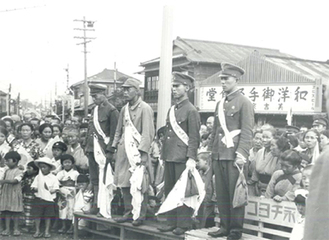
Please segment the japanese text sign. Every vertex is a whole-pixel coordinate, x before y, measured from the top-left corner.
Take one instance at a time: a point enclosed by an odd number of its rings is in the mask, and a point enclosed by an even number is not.
[[[281,112],[285,113],[292,107],[294,112],[315,112],[315,85],[274,85],[270,86],[266,85],[256,85],[254,86],[238,86],[241,92],[250,99],[254,106],[255,112]],[[214,111],[217,103],[223,96],[222,86],[215,86],[213,87],[200,87],[200,93],[199,97],[200,109],[202,111]]]
[[[275,200],[256,197],[249,197],[248,204],[245,209],[245,218],[275,224],[289,227],[293,227],[298,218],[298,213],[295,203],[286,201],[280,202],[273,201]]]

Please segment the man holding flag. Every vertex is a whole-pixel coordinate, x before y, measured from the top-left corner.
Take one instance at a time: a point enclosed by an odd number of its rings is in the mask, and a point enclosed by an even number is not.
[[[89,189],[94,191],[94,199],[90,213],[93,214],[97,214],[100,206],[97,206],[98,199],[99,185],[99,163],[95,157],[95,148],[94,143],[99,144],[102,151],[106,156],[106,161],[109,162],[112,160],[115,149],[111,147],[113,141],[119,114],[117,110],[113,105],[109,103],[106,97],[106,88],[100,85],[93,84],[89,85],[90,89],[90,94],[93,99],[93,101],[96,105],[92,112],[92,117],[90,121],[88,126],[88,130],[85,141],[85,153],[88,158],[89,165],[90,181]]]
[[[167,198],[184,171],[186,169],[193,171],[196,165],[195,161],[197,156],[197,152],[200,142],[200,137],[199,133],[200,125],[200,117],[197,110],[188,98],[188,91],[193,87],[194,79],[190,76],[177,72],[173,72],[172,87],[172,92],[176,104],[169,109],[168,114],[166,128],[166,132],[163,144],[162,153],[162,158],[165,162],[164,185],[164,189],[166,197]],[[175,210],[167,212],[167,225],[162,227],[158,228],[161,232],[173,231],[174,234],[179,235],[183,234],[192,226],[191,217],[193,213],[193,209],[184,204],[181,206],[177,207],[177,205],[171,208]]]
[[[234,199],[245,198],[244,196],[234,196],[236,189],[237,181],[241,179],[241,170],[243,169],[249,155],[249,151],[251,148],[253,135],[252,131],[254,123],[254,109],[252,103],[246,96],[242,95],[238,86],[238,78],[244,74],[244,70],[237,66],[227,63],[222,63],[219,77],[223,86],[224,97],[217,103],[214,117],[215,119],[210,141],[209,148],[212,152],[212,159],[213,169],[215,176],[217,202],[220,215],[220,230],[208,233],[211,237],[219,237],[228,236],[227,240],[236,240],[241,238],[244,219],[244,204],[236,206]]]
[[[117,149],[117,155],[115,165],[114,182],[117,187],[121,188],[124,202],[124,213],[123,217],[115,218],[116,222],[122,223],[133,219],[132,225],[137,226],[142,225],[146,215],[147,205],[147,190],[149,186],[149,176],[151,164],[149,154],[150,147],[155,134],[152,108],[146,103],[142,99],[140,95],[140,86],[141,82],[132,78],[128,78],[122,86],[124,96],[128,102],[121,110],[112,147]]]

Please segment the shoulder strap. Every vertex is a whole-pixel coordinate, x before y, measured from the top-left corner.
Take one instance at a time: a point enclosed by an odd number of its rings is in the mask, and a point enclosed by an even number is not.
[[[107,144],[110,142],[110,138],[106,136],[106,135],[101,128],[100,123],[99,125],[98,114],[98,106],[95,106],[94,110],[93,123],[95,127],[96,130],[100,136],[102,136],[103,139],[106,145]]]
[[[169,117],[170,123],[175,133],[184,143],[184,144],[188,145],[189,138],[185,131],[180,127],[176,120],[175,114],[174,111],[175,106],[172,106],[169,112]]]

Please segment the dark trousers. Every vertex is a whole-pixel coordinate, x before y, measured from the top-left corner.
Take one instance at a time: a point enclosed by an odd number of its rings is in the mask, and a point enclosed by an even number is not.
[[[90,181],[94,186],[97,185],[98,187],[99,183],[99,167],[97,163],[94,158],[94,153],[92,152],[88,152],[87,154],[89,165],[89,169]]]
[[[183,206],[176,208],[173,210],[166,213],[167,223],[168,225],[183,228],[190,228],[192,224],[192,222],[191,217],[193,213],[193,209],[188,207],[184,204]],[[168,195],[180,177],[182,173],[185,169],[186,167],[185,163],[165,162],[164,181],[164,186],[165,196],[169,196]]]
[[[123,199],[124,203],[124,216],[131,216],[132,214],[132,210],[133,208],[131,202],[132,204],[132,196],[130,192],[130,188],[128,187],[123,187],[125,188],[121,188],[122,192]],[[143,220],[145,220],[147,208],[148,199],[148,195],[146,192],[143,197],[143,202],[142,200],[140,215],[138,219]]]
[[[215,176],[217,202],[220,215],[220,224],[222,229],[231,232],[233,231],[242,232],[243,225],[244,219],[245,207],[233,208],[232,205],[234,195],[235,187],[239,174],[238,169],[234,165],[234,160],[213,160],[213,169]]]

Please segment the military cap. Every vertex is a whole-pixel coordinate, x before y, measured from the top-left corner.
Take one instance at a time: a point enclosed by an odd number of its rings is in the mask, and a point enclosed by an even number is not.
[[[298,133],[300,130],[298,127],[290,125],[287,125],[285,126],[286,132],[293,133]]]
[[[314,120],[312,126],[314,126],[323,125],[327,127],[328,125],[328,120],[327,119],[323,117],[324,118],[321,118]]]
[[[89,84],[90,91],[90,95],[92,95],[100,93],[105,93],[105,92],[107,88],[108,87],[98,84]]]
[[[134,87],[139,90],[140,89],[140,85],[142,84],[139,80],[131,78],[128,78],[121,87],[126,87],[126,88],[130,87]]]
[[[182,85],[192,86],[195,80],[194,78],[188,75],[178,72],[173,72],[172,75],[172,84],[175,85],[184,84]]]
[[[56,142],[55,142],[52,147],[52,149],[56,148],[60,149],[64,152],[67,151],[67,145],[64,143],[60,141]]]
[[[69,154],[64,154],[59,157],[62,165],[65,160],[70,160],[72,163],[73,165],[75,162],[75,160],[73,156]]]
[[[224,63],[226,62],[222,63],[221,64],[221,70],[219,76],[220,78],[225,77],[231,77],[240,78],[245,72],[245,70],[241,68],[240,67],[230,63]]]
[[[21,159],[21,158],[20,154],[16,151],[11,151],[7,153],[6,153],[4,157],[6,160],[11,159],[18,161],[22,160]]]

